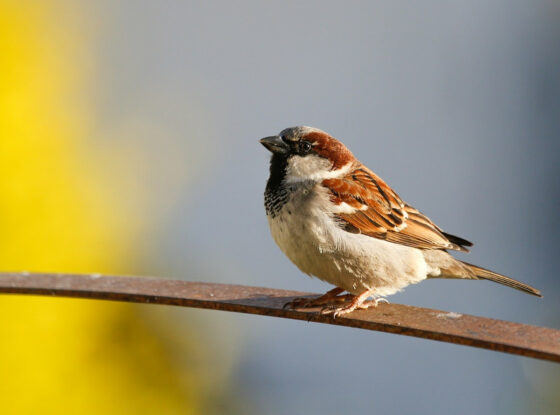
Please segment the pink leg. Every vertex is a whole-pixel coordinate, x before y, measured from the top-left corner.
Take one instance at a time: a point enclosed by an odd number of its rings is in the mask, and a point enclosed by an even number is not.
[[[374,294],[375,289],[369,289],[356,296],[353,296],[352,300],[349,304],[343,305],[336,307],[327,307],[322,310],[320,314],[331,314],[335,317],[341,316],[352,312],[357,309],[366,309],[372,307],[376,307],[379,302],[383,301],[388,302],[384,298],[365,301]]]

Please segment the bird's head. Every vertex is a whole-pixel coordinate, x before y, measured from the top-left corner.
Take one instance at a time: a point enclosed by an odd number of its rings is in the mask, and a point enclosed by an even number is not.
[[[272,153],[271,164],[271,174],[274,175],[278,169],[282,170],[284,180],[288,183],[302,181],[318,181],[339,176],[343,170],[347,170],[355,159],[351,152],[340,142],[322,130],[306,126],[298,126],[285,129],[277,135],[263,138],[259,141]]]

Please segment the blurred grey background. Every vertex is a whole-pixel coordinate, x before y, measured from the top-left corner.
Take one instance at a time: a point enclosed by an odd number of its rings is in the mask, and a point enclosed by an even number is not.
[[[137,265],[138,273],[319,292],[330,289],[325,283],[307,278],[283,256],[270,237],[263,207],[263,192],[268,173],[268,153],[257,140],[289,126],[305,124],[321,128],[343,141],[357,157],[382,177],[404,198],[446,230],[476,243],[468,261],[514,277],[543,290],[542,300],[488,282],[427,281],[392,297],[389,301],[560,328],[560,287],[556,254],[560,241],[560,221],[556,210],[560,201],[560,1],[383,2],[379,1],[193,2],[128,1],[92,3],[88,7],[104,29],[92,54],[95,65],[95,122],[101,146],[124,148],[143,162],[137,185],[149,189],[148,207],[159,220],[156,229],[146,230],[145,263]],[[256,413],[278,414],[399,413],[465,414],[480,413],[554,414],[559,412],[560,370],[559,366],[487,351],[386,334],[234,314],[181,310],[182,319],[204,319],[222,353],[235,349],[234,383]]]

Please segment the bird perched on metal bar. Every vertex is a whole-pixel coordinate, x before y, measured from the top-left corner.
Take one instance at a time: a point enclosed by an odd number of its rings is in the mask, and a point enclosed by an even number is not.
[[[509,286],[533,295],[542,296],[538,290],[514,279],[456,259],[446,251],[451,250],[467,252],[472,243],[464,239],[445,232],[419,211],[405,202],[379,177],[355,158],[346,146],[325,132],[311,127],[300,126],[285,129],[277,135],[261,139],[260,143],[271,152],[270,173],[265,192],[265,206],[272,237],[280,248],[301,271],[331,284],[337,287],[316,299],[301,298],[285,305],[291,308],[322,307],[322,313],[331,313],[337,316],[376,305],[387,296],[395,293],[407,286],[429,278],[485,279]]]

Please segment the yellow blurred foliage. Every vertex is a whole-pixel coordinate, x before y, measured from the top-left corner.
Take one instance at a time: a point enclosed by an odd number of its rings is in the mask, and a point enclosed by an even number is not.
[[[80,15],[78,3],[51,1],[0,1],[0,269],[5,270],[93,272],[112,273],[124,271],[134,260],[134,251],[140,223],[144,220],[142,209],[123,200],[115,200],[105,189],[111,182],[110,174],[94,162],[88,142],[92,133],[87,81],[91,68],[87,52],[90,27],[79,27],[89,16]],[[201,413],[202,392],[194,373],[181,373],[170,359],[166,346],[139,317],[136,306],[80,300],[3,296],[0,300],[0,410],[1,414],[118,413]],[[71,19],[66,13],[70,7],[73,15]],[[81,16],[82,22],[72,20]]]

